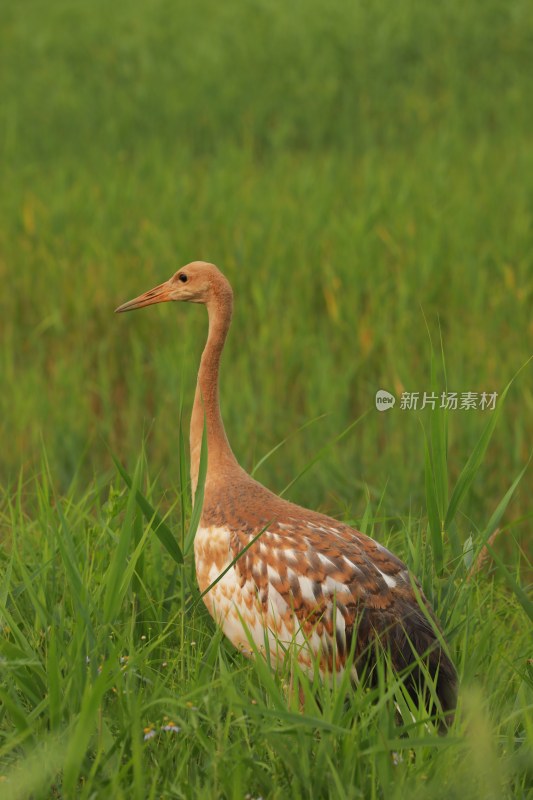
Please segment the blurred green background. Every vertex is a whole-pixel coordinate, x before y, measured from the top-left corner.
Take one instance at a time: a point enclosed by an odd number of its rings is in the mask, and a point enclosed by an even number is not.
[[[290,498],[329,511],[363,508],[365,484],[391,516],[419,510],[424,504],[423,433],[429,415],[397,408],[383,415],[374,410],[375,390],[430,390],[430,332],[437,350],[442,329],[449,390],[500,392],[533,350],[533,296],[531,214],[533,190],[532,5],[522,0],[368,2],[264,1],[39,2],[3,3],[0,27],[0,89],[1,181],[0,204],[0,479],[8,485],[33,474],[43,439],[59,488],[112,471],[108,447],[130,464],[146,434],[149,463],[169,488],[177,481],[177,434],[180,399],[188,417],[206,326],[204,309],[168,305],[117,318],[114,307],[169,277],[181,265],[197,258],[215,262],[229,276],[235,291],[235,317],[223,364],[221,396],[228,435],[241,462],[248,468],[288,434],[292,439],[259,469],[257,478],[281,490],[318,451],[364,411],[370,414],[291,489]],[[466,528],[483,523],[529,456],[533,434],[531,365],[513,387],[478,481],[464,506]],[[491,412],[457,411],[450,415],[450,479],[457,476]],[[516,517],[528,512],[530,472],[512,505]],[[326,416],[297,434],[298,427],[320,415]]]

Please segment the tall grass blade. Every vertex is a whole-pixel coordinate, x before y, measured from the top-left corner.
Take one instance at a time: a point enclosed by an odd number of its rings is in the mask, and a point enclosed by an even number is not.
[[[82,577],[76,564],[75,552],[72,543],[72,535],[67,521],[60,505],[58,503],[57,510],[60,521],[60,525],[57,533],[56,540],[61,556],[67,579],[69,583],[71,591],[71,596],[76,609],[84,621],[89,639],[89,647],[95,642],[95,633],[88,608],[89,604],[87,589],[83,582]]]
[[[104,665],[93,683],[87,682],[85,689],[80,712],[69,739],[69,743],[66,751],[63,778],[63,789],[66,797],[76,797],[76,786],[79,779],[82,766],[87,754],[88,747],[95,730],[97,717],[104,694],[109,689],[110,676],[113,666],[110,658]]]
[[[370,413],[366,411],[353,421],[342,431],[317,452],[300,471],[285,487],[279,494],[283,497],[298,480],[312,468],[315,464],[321,460],[330,447],[344,439],[353,428]]]
[[[185,552],[185,542],[186,514],[188,506],[187,481],[187,462],[185,448],[182,419],[182,411],[180,407],[180,412],[178,428],[178,452],[179,484],[181,532],[181,546],[182,552]]]
[[[114,550],[110,564],[105,576],[104,615],[105,622],[109,623],[117,614],[123,598],[123,576],[127,566],[127,559],[133,534],[136,509],[136,495],[140,481],[141,461],[139,460],[137,464],[127,504],[125,517],[121,527],[118,544]]]
[[[145,518],[150,525],[153,531],[170,555],[177,564],[183,564],[183,557],[182,552],[174,536],[159,514],[154,509],[138,488],[135,493],[135,499],[141,510]],[[112,455],[113,460],[118,471],[128,488],[132,489],[132,479],[125,469],[116,458]]]
[[[482,545],[486,543],[499,524],[501,519],[509,504],[531,461],[531,455],[527,462],[522,469],[509,488],[491,516],[488,522],[482,537]]]
[[[204,499],[205,482],[206,478],[208,461],[206,421],[204,417],[204,424],[202,436],[197,484],[194,499],[193,507],[190,520],[189,527],[185,540],[185,554],[189,551],[193,543],[200,522]]]
[[[55,629],[51,627],[48,638],[48,643],[46,657],[46,670],[48,686],[48,705],[50,720],[50,729],[53,730],[59,729],[61,718],[61,677],[57,641],[57,637]]]
[[[529,619],[533,622],[533,602],[520,585],[515,580],[492,545],[488,541],[485,545],[491,557],[494,561],[499,572],[516,597]]]
[[[321,414],[309,420],[308,420],[294,431],[279,442],[264,455],[259,460],[252,469],[250,473],[253,477],[262,465],[285,444],[296,435],[312,425],[314,423],[323,419],[328,415],[324,414]]]
[[[443,570],[443,545],[441,519],[439,511],[434,471],[428,444],[426,439],[425,444],[425,486],[428,521],[435,571],[440,575]]]
[[[440,516],[443,526],[445,514],[448,504],[448,410],[442,407],[437,398],[436,409],[432,411],[430,427],[431,433],[431,446],[438,506]],[[439,391],[434,353],[432,349],[431,358],[431,374],[432,392],[438,397]],[[441,348],[441,357],[440,361],[446,390],[447,386],[446,366],[443,346],[442,335],[439,322],[439,328]]]
[[[511,386],[517,377],[531,359],[529,359],[514,375],[505,388],[480,437],[468,459],[458,479],[452,494],[445,518],[445,528],[448,528],[454,519],[459,505],[472,484],[477,474],[497,423],[501,415],[505,399]]]
[[[56,791],[50,792],[50,786],[63,765],[65,756],[65,739],[52,734],[42,734],[39,742],[30,752],[17,762],[2,776],[3,780],[0,784],[0,795],[3,800],[27,800],[37,798],[59,797]]]

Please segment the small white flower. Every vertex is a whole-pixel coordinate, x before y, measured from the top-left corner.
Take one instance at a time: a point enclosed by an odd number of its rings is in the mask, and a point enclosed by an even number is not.
[[[161,727],[161,731],[165,731],[170,732],[179,733],[181,729],[173,723],[169,723]]]

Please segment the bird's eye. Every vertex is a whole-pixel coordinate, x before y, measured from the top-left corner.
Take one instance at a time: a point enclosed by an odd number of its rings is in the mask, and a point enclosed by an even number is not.
[[[182,282],[184,283],[188,281],[187,275],[186,275],[182,273],[178,275],[178,279]]]

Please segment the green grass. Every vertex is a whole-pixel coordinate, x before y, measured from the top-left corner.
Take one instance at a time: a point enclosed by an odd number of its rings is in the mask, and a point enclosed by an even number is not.
[[[532,790],[532,692],[530,618],[531,444],[533,437],[531,362],[518,375],[496,411],[374,411],[375,390],[499,392],[531,357],[533,290],[531,230],[533,108],[529,100],[533,14],[522,0],[363,2],[250,2],[44,3],[4,3],[0,28],[0,526],[1,627],[0,790],[17,797],[362,797],[523,798]],[[385,692],[356,692],[350,708],[322,689],[321,705],[300,715],[279,678],[244,660],[214,634],[214,626],[196,597],[190,548],[180,566],[168,551],[186,550],[191,514],[179,427],[181,407],[187,417],[206,326],[204,309],[165,306],[117,319],[114,307],[167,278],[179,265],[196,258],[212,260],[226,272],[235,289],[235,316],[223,364],[221,396],[228,435],[243,466],[288,498],[349,520],[394,549],[418,574],[446,630],[462,679],[460,714],[450,737],[437,737],[419,721],[397,725]],[[486,541],[491,542],[483,567],[467,581],[468,568]],[[127,488],[110,454],[128,466],[134,485]],[[157,520],[138,505],[143,496],[159,511]],[[144,742],[143,728],[153,725],[157,735]],[[168,717],[180,732],[160,731]],[[146,452],[134,477],[142,441]]]
[[[424,521],[406,518],[402,529],[385,540],[415,568],[448,630],[452,653],[463,679],[457,720],[446,737],[439,736],[423,708],[410,705],[399,681],[384,671],[376,689],[354,688],[346,705],[346,685],[327,689],[297,676],[307,694],[305,713],[300,712],[295,685],[291,688],[291,661],[282,675],[274,675],[261,659],[250,664],[217,634],[197,594],[191,553],[173,559],[142,517],[154,518],[144,493],[153,493],[142,460],[127,490],[121,480],[108,489],[93,485],[80,497],[55,495],[44,462],[39,485],[23,486],[7,504],[3,521],[12,531],[11,545],[3,560],[6,579],[0,600],[3,621],[0,754],[3,764],[3,797],[45,797],[345,797],[526,798],[533,765],[529,743],[532,732],[533,688],[528,660],[527,600],[492,578],[486,566],[471,575],[468,559],[448,560],[445,578],[435,579],[431,548],[423,548]],[[358,526],[376,536],[374,510],[370,501]],[[30,516],[24,512],[25,494],[31,490],[37,498],[39,511]],[[519,581],[518,558],[514,578],[504,567],[504,578]],[[402,722],[396,720],[395,698],[402,710]],[[184,544],[187,534],[178,527],[177,536]],[[175,493],[186,510],[188,497]]]

